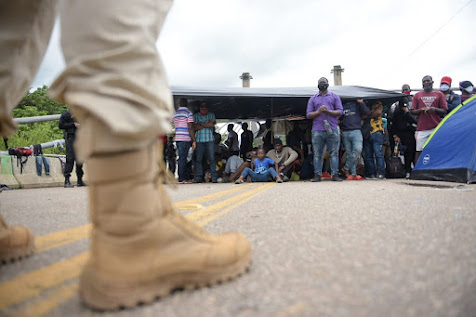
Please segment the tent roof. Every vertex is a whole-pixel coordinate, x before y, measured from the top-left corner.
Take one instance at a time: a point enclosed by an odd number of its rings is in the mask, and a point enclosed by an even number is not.
[[[318,92],[317,87],[296,87],[274,88],[244,88],[240,87],[222,88],[214,88],[186,87],[172,86],[172,93],[176,103],[178,98],[184,97],[188,99],[190,103],[197,101],[203,101],[207,103],[209,110],[215,113],[217,119],[226,119],[230,120],[243,119],[256,119],[300,117],[305,117],[307,104],[309,98]],[[368,101],[377,100],[381,100],[386,106],[406,96],[400,93],[380,89],[357,86],[331,86],[328,90],[335,93],[345,102],[361,98]]]

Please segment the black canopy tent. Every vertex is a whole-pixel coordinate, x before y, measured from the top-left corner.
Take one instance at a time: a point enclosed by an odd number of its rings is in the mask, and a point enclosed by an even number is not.
[[[297,87],[275,88],[243,88],[239,87],[229,88],[212,88],[182,87],[176,86],[171,88],[175,104],[177,104],[179,98],[183,97],[187,98],[189,102],[200,101],[206,102],[210,111],[215,113],[217,119],[233,120],[242,119],[291,118],[305,118],[308,99],[319,91],[316,87]],[[405,94],[380,89],[356,86],[331,86],[328,90],[339,95],[343,103],[361,98],[366,100],[369,105],[374,101],[379,100],[384,104],[384,108],[405,97]]]

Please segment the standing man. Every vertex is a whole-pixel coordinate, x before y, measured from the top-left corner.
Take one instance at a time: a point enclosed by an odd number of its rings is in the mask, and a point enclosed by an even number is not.
[[[387,118],[389,121],[389,133],[393,137],[389,138],[392,150],[397,142],[404,146],[404,158],[405,162],[406,178],[409,180],[412,169],[412,164],[415,160],[416,143],[415,140],[415,128],[417,121],[414,116],[410,112],[410,108],[412,103],[412,99],[410,87],[408,85],[408,90],[403,90],[401,91],[409,96],[403,99],[405,100],[399,101],[392,105]]]
[[[272,143],[273,139],[272,124],[272,119],[268,118],[265,122],[265,128],[266,128],[264,136],[262,139],[263,140],[263,144],[262,146],[265,151],[266,152],[267,152],[273,148],[273,144]]]
[[[253,132],[249,130],[248,129],[248,125],[246,122],[242,124],[243,133],[242,131],[241,137],[240,150],[240,154],[243,159],[245,159],[247,153],[253,150]]]
[[[318,85],[319,93],[310,98],[307,107],[307,118],[313,120],[312,129],[312,140],[314,159],[314,175],[313,182],[321,182],[324,151],[325,145],[330,154],[330,161],[332,177],[332,181],[342,181],[338,174],[339,159],[338,155],[340,140],[339,130],[337,124],[338,118],[342,115],[343,109],[339,96],[327,90],[329,85],[327,79],[323,77],[318,80]]]
[[[448,109],[445,97],[441,92],[433,90],[433,81],[431,76],[427,75],[422,78],[423,90],[415,94],[412,101],[411,114],[418,115],[417,127],[415,136],[416,142],[416,146],[415,165],[418,160],[423,148],[423,146],[436,127],[445,115]]]
[[[0,1],[0,136],[10,136],[16,128],[10,114],[27,90],[39,67],[58,13],[61,21],[61,42],[66,68],[48,91],[56,99],[68,105],[81,124],[76,136],[76,154],[79,161],[87,160],[89,213],[92,222],[89,257],[79,278],[79,298],[88,306],[98,310],[117,310],[122,307],[132,307],[166,295],[179,288],[192,289],[227,281],[244,273],[251,262],[251,245],[243,234],[233,233],[215,235],[205,231],[194,222],[182,216],[174,207],[163,185],[165,172],[159,163],[163,152],[156,136],[168,133],[173,112],[172,99],[164,69],[155,43],[172,2],[164,0],[136,0],[133,5],[124,0],[82,1],[63,0],[58,1]],[[34,246],[32,232],[25,227],[17,226],[9,227],[0,216],[0,260],[7,261],[29,254]]]
[[[64,134],[66,149],[66,162],[64,171],[64,175],[65,179],[64,186],[66,188],[71,188],[75,186],[70,183],[70,178],[74,163],[76,160],[76,164],[77,186],[79,187],[86,186],[82,179],[84,173],[83,170],[83,165],[77,162],[74,148],[74,144],[75,140],[76,130],[79,126],[79,123],[75,122],[75,119],[69,110],[63,112],[60,117],[59,122],[59,128],[65,130]]]
[[[214,131],[214,127],[216,123],[215,114],[207,110],[207,105],[204,101],[200,107],[200,111],[194,115],[195,128],[196,134],[196,155],[195,174],[194,183],[201,183],[204,181],[203,160],[204,157],[208,160],[213,183],[217,183],[218,176],[216,171],[215,154]]]
[[[175,127],[175,139],[179,153],[178,164],[178,173],[179,177],[178,182],[184,184],[191,183],[190,176],[187,169],[187,157],[191,146],[194,151],[196,149],[196,145],[193,116],[192,112],[188,108],[188,100],[185,98],[179,98],[179,106],[175,114],[172,119]]]
[[[344,171],[346,174],[346,180],[359,180],[364,179],[359,175],[357,175],[356,166],[357,161],[363,149],[363,139],[361,130],[362,126],[362,118],[367,116],[370,114],[370,110],[366,105],[362,99],[357,99],[357,101],[352,101],[343,105],[343,114],[341,118],[341,127],[343,131],[342,134],[345,151],[347,154],[347,159],[344,167]]]
[[[225,143],[228,147],[230,154],[238,156],[240,151],[239,145],[238,134],[233,130],[234,124],[229,124],[227,127],[228,135],[227,139]]]
[[[440,87],[440,91],[444,94],[447,104],[448,108],[448,112],[450,112],[460,104],[461,104],[461,97],[457,94],[452,91],[451,88],[452,79],[448,76],[444,76],[441,80]]]

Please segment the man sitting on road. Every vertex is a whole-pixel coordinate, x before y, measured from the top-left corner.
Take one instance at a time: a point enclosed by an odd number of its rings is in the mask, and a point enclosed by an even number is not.
[[[278,137],[274,141],[274,149],[269,150],[266,155],[268,157],[272,160],[278,164],[278,169],[277,171],[283,179],[283,181],[287,181],[290,178],[293,171],[294,163],[298,158],[298,153],[289,147],[283,147],[282,141]]]

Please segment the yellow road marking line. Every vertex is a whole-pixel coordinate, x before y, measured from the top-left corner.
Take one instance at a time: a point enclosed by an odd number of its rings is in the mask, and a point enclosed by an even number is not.
[[[248,191],[239,195],[237,195],[219,202],[213,205],[209,206],[204,209],[196,211],[185,216],[187,219],[194,221],[201,219],[208,216],[217,211],[225,207],[226,206],[230,206],[237,203],[242,200],[252,195],[257,190],[264,187],[265,188],[270,186],[275,183],[268,183],[270,184],[263,185],[253,190]]]
[[[36,253],[41,252],[64,245],[79,240],[90,237],[91,224],[81,226],[64,230],[37,237],[36,237],[35,241],[36,249]]]
[[[12,305],[17,304],[29,298],[37,295],[49,288],[59,285],[65,281],[79,276],[80,272],[86,261],[89,255],[89,252],[84,252],[73,257],[53,264],[20,276],[4,283],[0,284],[0,311]]]
[[[235,204],[230,206],[226,208],[224,208],[226,205],[221,206],[225,209],[220,212],[214,214],[202,220],[197,220],[197,224],[201,226],[204,226],[210,222],[224,215],[230,211],[247,202],[256,196],[270,188],[270,186],[274,185],[276,184],[269,184],[258,188],[249,196],[241,200]]]
[[[195,199],[187,200],[176,203],[174,205],[178,208],[184,208],[181,206],[184,206],[192,204],[196,204],[225,196],[248,188],[254,184],[247,184],[243,186],[234,186],[233,188],[226,190],[206,195]]]
[[[48,313],[59,305],[63,302],[73,297],[77,293],[79,286],[79,281],[75,281],[67,285],[63,285],[49,294],[43,298],[39,299],[23,308],[14,312],[11,316],[42,316]]]
[[[20,276],[9,281],[0,284],[0,311],[8,307],[25,301],[29,298],[36,296],[48,289],[58,286],[68,280],[78,277],[89,256],[89,251],[87,251],[75,256]],[[198,219],[202,219],[206,217],[228,205],[229,207],[219,213],[197,223],[202,226],[223,215],[267,189],[275,184],[271,183],[257,188],[213,205],[206,209],[197,211],[190,214],[191,218]],[[63,296],[54,292],[42,300],[38,300],[36,304],[32,304],[28,305],[25,312],[31,311],[38,307],[38,314],[33,312],[33,315],[37,315],[46,313],[53,309],[63,301],[67,300],[76,294],[73,286],[65,291]]]
[[[81,226],[56,232],[37,237],[35,238],[36,251],[37,253],[45,251],[71,243],[82,239],[89,238],[91,229],[92,228],[91,224]],[[203,196],[196,199],[193,199],[180,202],[174,204],[176,208],[183,209],[201,209],[204,207],[198,203],[214,199],[240,191],[250,187],[252,184],[245,186],[238,186],[234,188]]]

